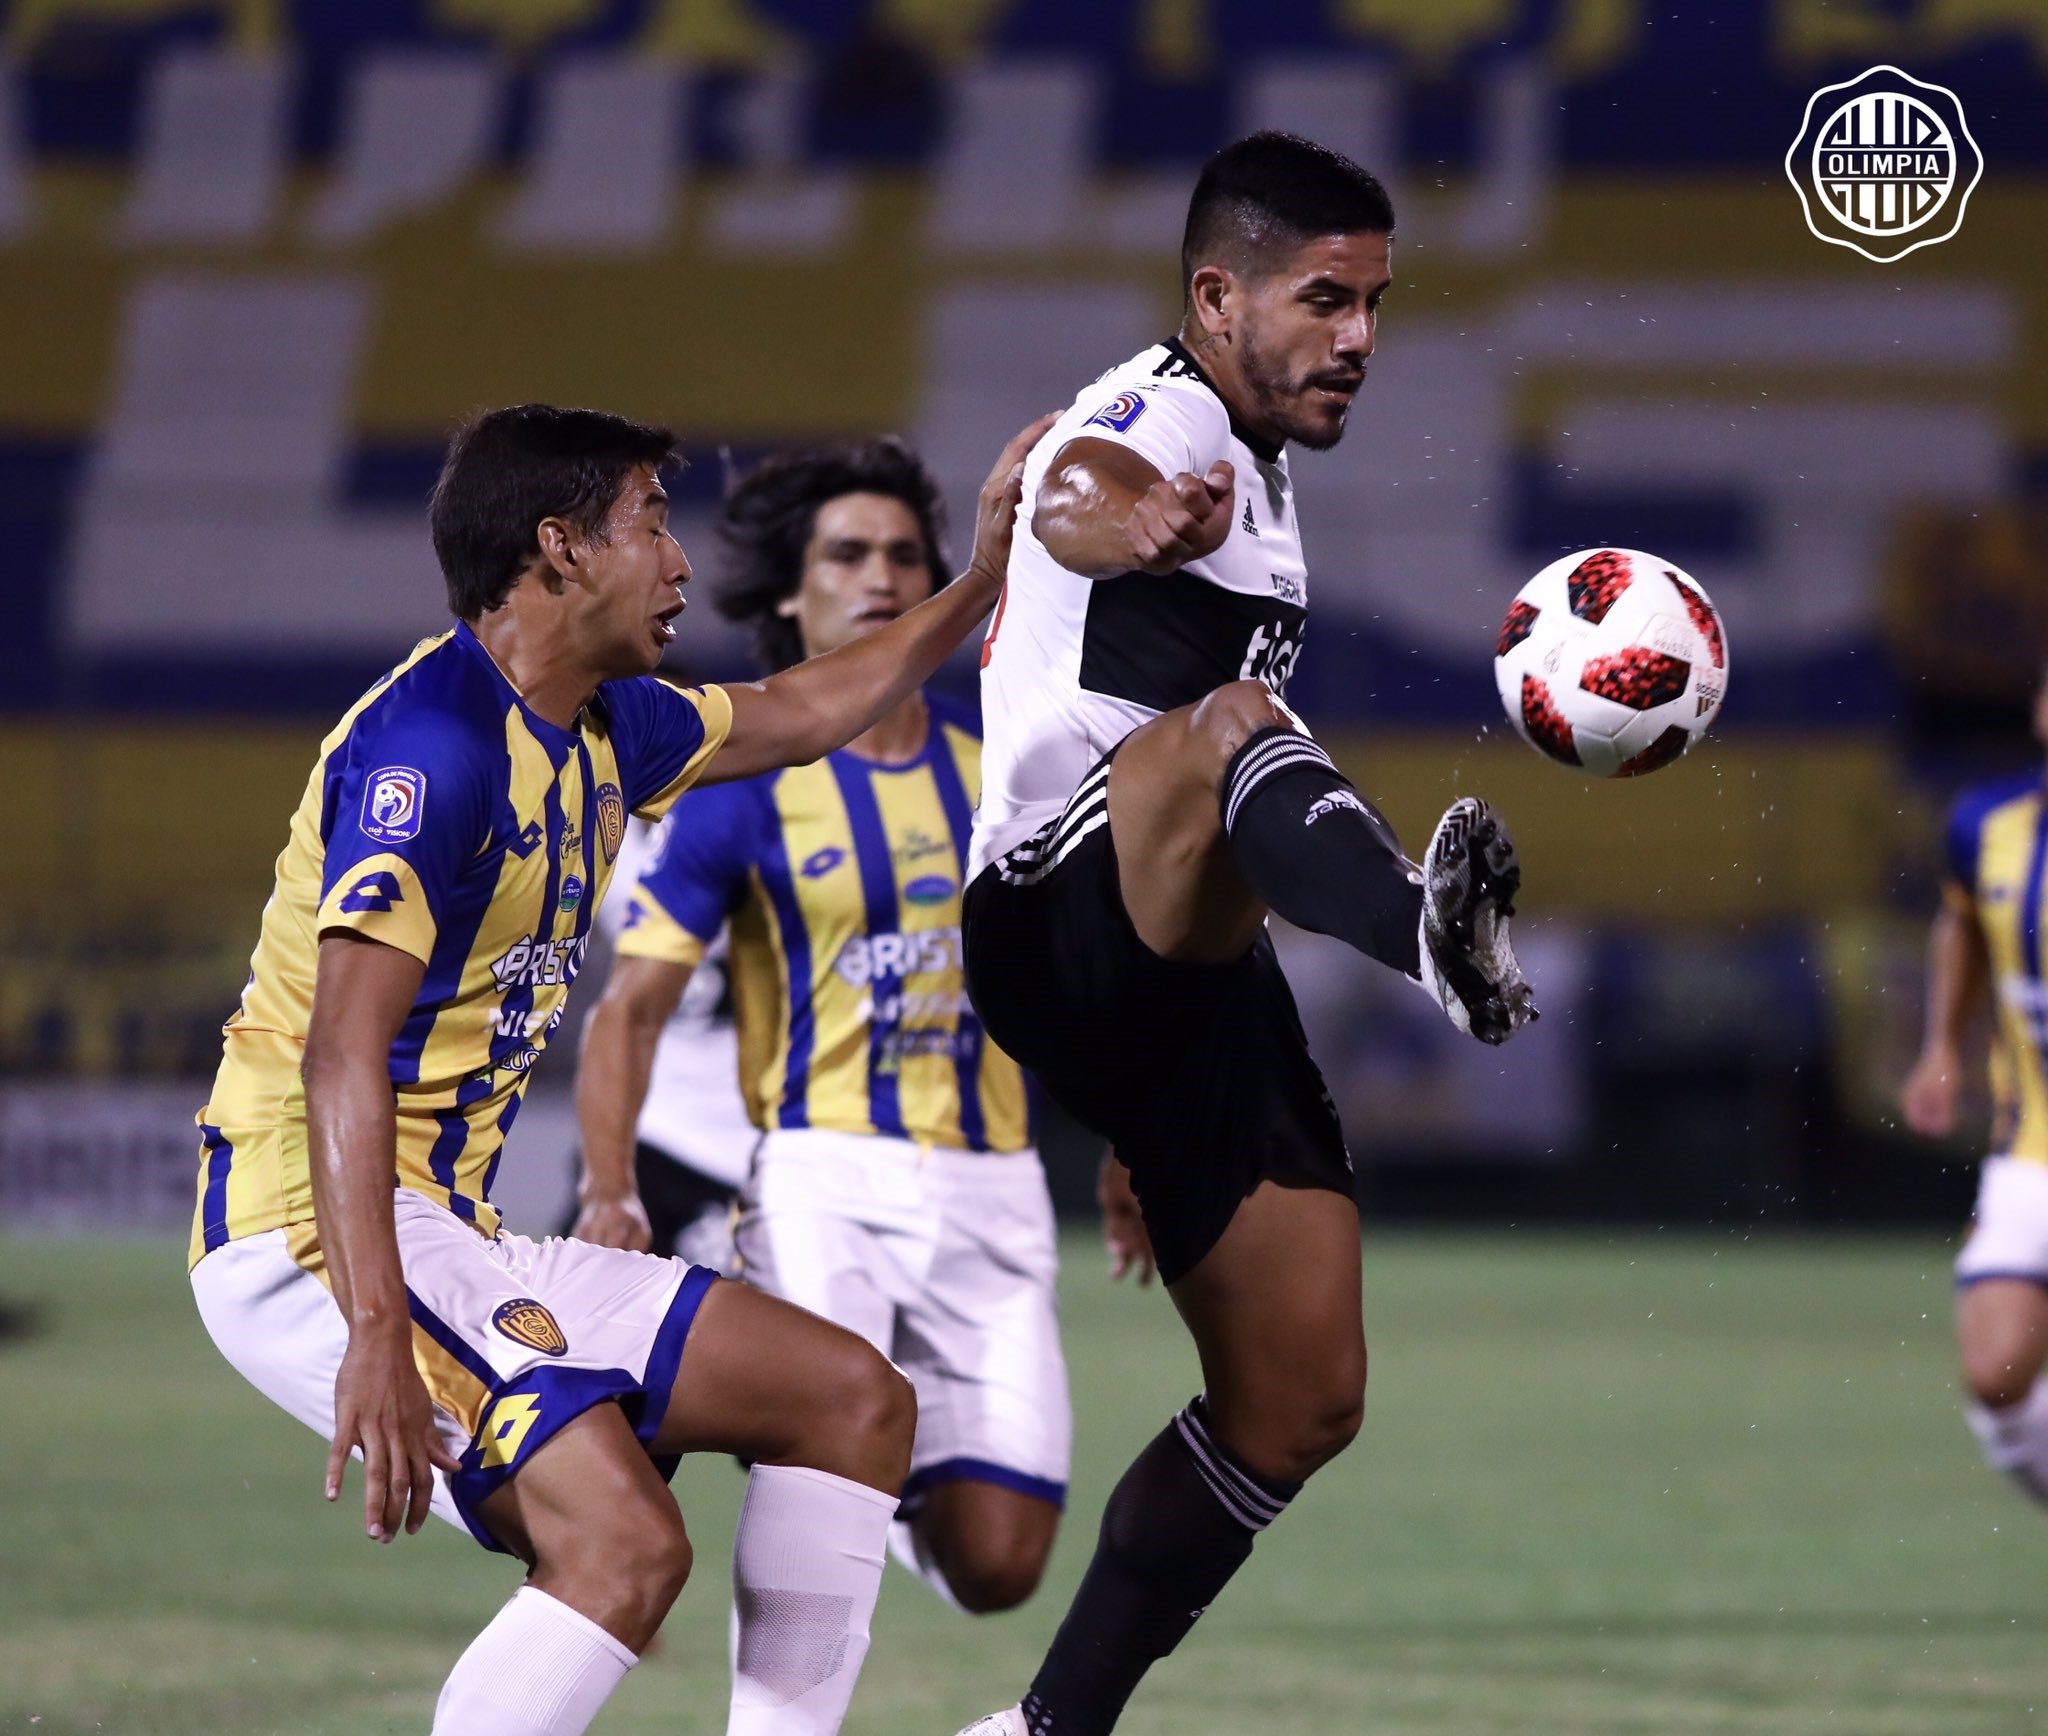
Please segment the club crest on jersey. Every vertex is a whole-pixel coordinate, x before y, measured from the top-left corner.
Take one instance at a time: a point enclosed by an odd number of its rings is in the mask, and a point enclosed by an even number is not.
[[[600,839],[606,865],[613,863],[622,844],[625,830],[626,814],[622,793],[617,784],[606,782],[598,787],[597,800]]]
[[[1143,413],[1146,407],[1144,398],[1135,392],[1126,391],[1120,394],[1093,414],[1084,425],[1103,425],[1120,433],[1127,431]]]
[[[378,770],[366,782],[361,828],[365,835],[381,843],[401,843],[417,837],[422,817],[426,779],[419,770],[396,766]]]
[[[501,1304],[492,1314],[492,1325],[503,1335],[519,1344],[553,1357],[565,1356],[568,1347],[566,1337],[549,1309],[539,1301],[528,1298],[519,1298]]]

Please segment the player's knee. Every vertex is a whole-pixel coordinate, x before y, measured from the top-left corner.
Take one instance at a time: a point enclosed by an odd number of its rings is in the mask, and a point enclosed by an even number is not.
[[[827,1390],[821,1412],[829,1420],[831,1449],[843,1463],[817,1467],[859,1479],[882,1477],[899,1483],[907,1469],[916,1420],[916,1399],[909,1381],[879,1351],[849,1334],[824,1384]]]
[[[2037,1357],[2025,1354],[2019,1345],[1995,1341],[1964,1347],[1963,1372],[1966,1386],[1977,1403],[1992,1409],[2004,1409],[2021,1403],[2031,1391],[2038,1373]]]
[[[1045,1563],[1042,1553],[1014,1548],[1006,1551],[982,1550],[971,1546],[943,1565],[948,1588],[964,1610],[975,1615],[1002,1613],[1019,1607],[1033,1595],[1041,1580]]]
[[[1250,737],[1263,728],[1293,725],[1293,720],[1264,681],[1245,679],[1216,688],[1194,707],[1190,720],[1190,733],[1207,748],[1217,762],[1218,772]]]

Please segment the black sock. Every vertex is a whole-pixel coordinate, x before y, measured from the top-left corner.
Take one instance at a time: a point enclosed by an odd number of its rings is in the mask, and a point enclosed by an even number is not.
[[[1144,1448],[1115,1488],[1105,1509],[1095,1555],[1023,1704],[1030,1736],[1108,1736],[1146,1669],[1176,1646],[1251,1553],[1254,1536],[1279,1515],[1301,1486],[1265,1479],[1236,1462],[1209,1434],[1205,1402],[1199,1396]]]
[[[1257,731],[1233,756],[1219,790],[1223,822],[1237,860],[1254,889],[1274,912],[1300,927],[1340,938],[1364,953],[1412,976],[1420,972],[1419,932],[1422,898],[1419,876],[1388,823],[1337,770],[1323,749],[1307,735],[1281,725]]]

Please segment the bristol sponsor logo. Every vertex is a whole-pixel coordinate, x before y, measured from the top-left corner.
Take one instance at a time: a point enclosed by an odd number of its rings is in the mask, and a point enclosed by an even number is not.
[[[585,937],[547,939],[523,937],[513,943],[491,966],[499,991],[508,992],[514,988],[565,985],[573,981],[581,969],[589,938]]]
[[[366,783],[360,830],[367,836],[381,843],[402,843],[417,837],[422,819],[426,781],[423,773],[410,767],[394,766],[377,770]]]
[[[836,974],[852,987],[863,988],[878,980],[959,970],[963,967],[960,930],[957,925],[919,930],[908,933],[890,932],[852,937],[840,951],[832,965]]]

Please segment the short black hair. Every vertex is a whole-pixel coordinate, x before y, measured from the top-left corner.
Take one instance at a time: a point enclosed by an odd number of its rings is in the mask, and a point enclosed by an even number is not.
[[[937,483],[910,445],[893,436],[795,450],[766,459],[729,486],[716,531],[725,557],[712,587],[714,605],[725,619],[752,628],[758,662],[770,674],[802,661],[805,655],[798,623],[777,611],[801,587],[805,551],[814,532],[818,512],[828,501],[864,492],[899,500],[912,512],[918,524],[935,593],[947,581],[943,548],[944,511]]]
[[[1182,275],[1184,292],[1201,264],[1224,264],[1237,271],[1257,271],[1316,236],[1365,232],[1393,234],[1396,216],[1387,189],[1373,174],[1333,149],[1285,132],[1261,131],[1226,146],[1205,164],[1191,197],[1182,247]]]
[[[538,526],[547,517],[564,517],[589,541],[601,538],[610,509],[632,471],[644,465],[658,469],[676,459],[676,441],[671,431],[599,411],[527,404],[477,414],[457,429],[429,502],[432,543],[445,580],[451,612],[469,621],[502,605],[522,572],[539,555]]]

